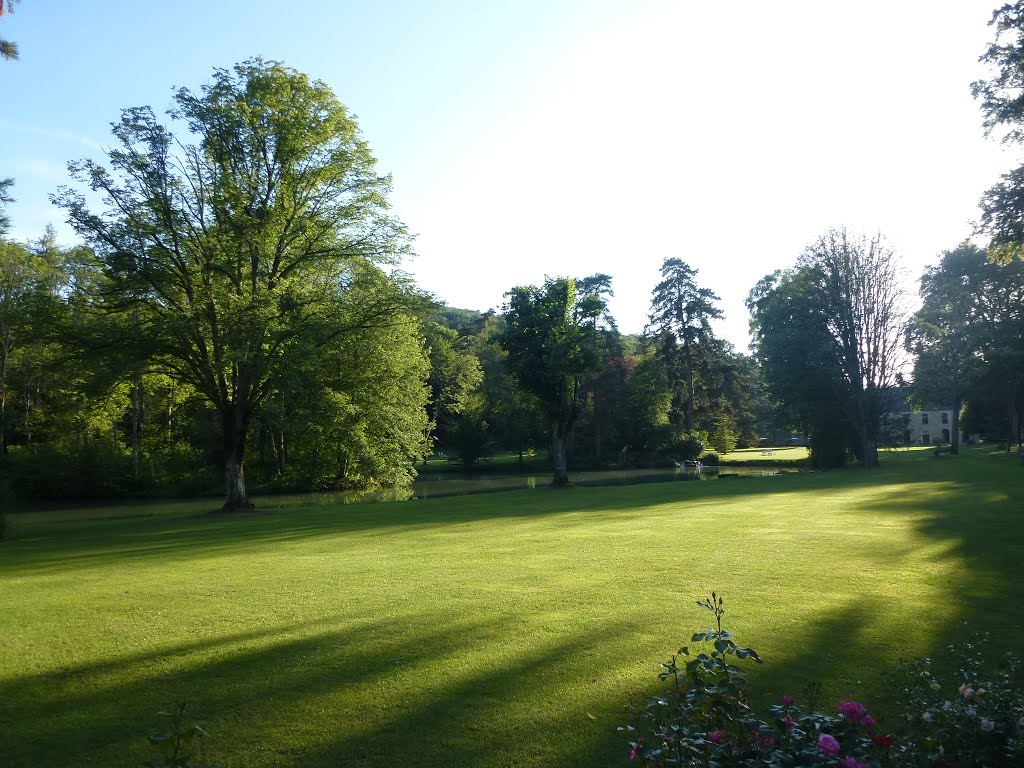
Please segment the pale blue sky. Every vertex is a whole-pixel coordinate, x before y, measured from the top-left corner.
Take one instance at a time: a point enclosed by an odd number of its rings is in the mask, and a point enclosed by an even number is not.
[[[258,55],[277,60],[326,82],[355,114],[384,171],[394,174],[394,210],[417,235],[415,259],[405,265],[424,287],[456,307],[496,309],[510,286],[543,281],[544,275],[610,273],[617,294],[612,309],[625,332],[641,331],[662,258],[679,257],[699,270],[699,282],[721,294],[727,318],[717,329],[742,350],[747,342],[744,297],[761,275],[792,263],[805,245],[831,225],[884,233],[902,255],[912,276],[971,232],[978,197],[1015,159],[982,136],[978,111],[969,94],[995,0],[863,0],[857,3],[737,0],[728,4],[661,0],[521,0],[517,2],[357,2],[318,0],[182,3],[25,0],[0,21],[4,36],[20,44],[22,60],[0,64],[0,176],[16,177],[13,237],[31,241],[52,221],[68,243],[73,238],[46,197],[67,180],[66,161],[87,156],[98,159],[122,108],[146,104],[165,109],[174,86],[199,87],[213,70]]]

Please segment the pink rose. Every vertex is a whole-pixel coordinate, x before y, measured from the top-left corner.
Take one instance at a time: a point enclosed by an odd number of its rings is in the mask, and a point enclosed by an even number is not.
[[[974,698],[976,694],[975,690],[973,688],[967,687],[962,692],[965,699],[969,700]]]
[[[980,727],[982,731],[987,732],[993,732],[996,728],[995,723],[987,718],[983,718],[980,723]]]
[[[718,744],[722,742],[724,734],[721,730],[715,730],[710,734],[709,738],[712,743]]]
[[[785,726],[788,730],[794,726],[795,722],[791,716],[787,715],[782,721]]]
[[[817,746],[818,750],[827,756],[832,757],[836,755],[840,748],[839,742],[835,738],[828,734],[822,733],[817,740]]]
[[[792,706],[795,702],[795,698],[790,695],[784,695],[782,698],[782,704],[786,706]]]
[[[863,719],[863,724],[866,728],[870,729],[876,726],[876,722],[870,714],[866,714]]]
[[[854,701],[841,701],[838,705],[838,711],[844,716],[847,721],[857,724],[863,722],[865,717],[868,715],[866,708],[858,702]]]
[[[847,757],[840,760],[838,764],[840,768],[870,768],[868,764],[859,761],[852,757]]]

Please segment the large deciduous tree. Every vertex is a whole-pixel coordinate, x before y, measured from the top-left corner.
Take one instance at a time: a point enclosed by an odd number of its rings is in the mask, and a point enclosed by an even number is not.
[[[807,248],[798,263],[798,267],[808,270],[827,306],[827,328],[833,343],[833,351],[841,371],[844,397],[840,401],[858,434],[861,462],[866,467],[877,465],[877,444],[882,416],[889,406],[904,360],[904,338],[909,316],[903,297],[903,271],[896,254],[879,235],[869,237],[848,233],[844,228],[829,231]]]
[[[501,337],[501,344],[508,354],[508,363],[522,388],[535,395],[550,425],[551,450],[554,467],[553,487],[569,486],[566,459],[566,447],[580,412],[581,378],[598,367],[599,359],[596,342],[596,321],[605,313],[605,303],[600,293],[579,294],[576,280],[562,277],[549,279],[541,286],[520,286],[506,293],[508,300],[505,307],[506,328]],[[599,285],[599,281],[583,282],[587,285]]]
[[[843,467],[856,440],[841,401],[848,395],[828,325],[830,309],[812,274],[806,270],[790,269],[768,275],[756,284],[747,300],[756,357],[775,410],[773,421],[776,425],[800,431],[810,436],[811,460],[817,469]]]
[[[770,275],[758,283],[748,300],[758,356],[765,368],[765,378],[776,400],[789,407],[812,432],[812,449],[820,466],[838,466],[847,450],[847,433],[850,428],[856,433],[855,453],[866,468],[877,464],[877,448],[882,416],[890,406],[904,362],[904,337],[909,316],[904,305],[902,271],[896,255],[878,235],[870,238],[832,229],[805,250],[794,269]]]
[[[1007,446],[1021,440],[1021,412],[1024,401],[1024,262],[1015,259],[1001,264],[989,260],[982,249],[969,243],[964,243],[943,254],[938,265],[927,269],[921,279],[922,304],[908,332],[908,347],[915,353],[914,382],[918,400],[930,402],[951,402],[955,408],[950,438],[955,451],[961,402],[965,400],[974,431],[1008,441]]]
[[[40,344],[43,339],[43,329],[53,325],[54,296],[58,282],[58,266],[43,255],[19,244],[0,240],[0,457],[8,452],[10,430],[15,418],[11,386],[13,376],[18,369],[27,367],[22,357],[31,358],[27,351],[31,346]],[[23,414],[26,420],[31,409],[22,407]],[[22,392],[22,398],[28,397],[27,392]]]
[[[985,251],[966,241],[955,249],[943,253],[938,265],[926,269],[920,280],[921,307],[915,314],[908,329],[907,348],[915,354],[914,387],[918,401],[952,405],[953,413],[950,434],[951,453],[958,454],[960,445],[960,414],[965,387],[969,375],[976,367],[980,326],[975,297],[987,265]]]
[[[103,266],[97,308],[133,317],[125,342],[160,369],[199,392],[220,415],[228,511],[251,507],[244,478],[246,440],[250,424],[290,368],[348,335],[405,321],[402,291],[361,291],[358,307],[345,300],[353,289],[382,276],[374,264],[393,262],[405,248],[404,229],[387,211],[388,178],[377,174],[374,161],[351,116],[326,85],[275,62],[253,59],[226,70],[218,69],[199,93],[180,88],[168,114],[178,133],[162,125],[150,107],[127,109],[113,130],[118,146],[107,153],[109,169],[88,159],[70,166],[73,176],[103,198],[103,209],[95,212],[91,198],[66,187],[54,200],[66,210],[71,226],[93,246]]]

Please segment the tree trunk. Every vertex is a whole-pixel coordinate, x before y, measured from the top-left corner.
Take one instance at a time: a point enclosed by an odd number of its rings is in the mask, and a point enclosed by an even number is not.
[[[864,468],[871,468],[878,465],[878,455],[877,442],[869,437],[862,439],[862,449],[863,453],[862,462]]]
[[[141,376],[135,376],[130,393],[131,411],[130,439],[131,447],[131,462],[133,478],[137,486],[140,477],[141,433],[143,414],[143,398]]]
[[[233,405],[221,414],[223,431],[224,445],[226,500],[222,510],[226,512],[249,511],[254,506],[248,496],[244,476],[244,458],[249,416],[245,409],[238,405]]]
[[[566,456],[566,442],[567,432],[559,421],[555,420],[552,424],[552,448],[551,448],[554,471],[552,486],[556,488],[566,487],[570,485],[567,473]]]
[[[961,400],[958,388],[954,387],[953,406],[953,412],[951,422],[951,454],[958,455],[960,446],[960,425],[959,416],[961,405]]]
[[[692,356],[688,342],[684,344],[684,352],[687,362],[687,392],[686,419],[687,433],[692,434],[694,427],[694,409],[695,391],[693,365]]]
[[[2,349],[2,358],[0,358],[0,456],[8,454],[6,438],[6,383],[8,363],[10,349],[5,339]]]
[[[1020,444],[1020,426],[1019,417],[1016,405],[1011,399],[1008,416],[1009,418],[1009,434],[1007,444],[1007,452],[1009,452],[1012,444]]]
[[[280,429],[275,429],[273,436],[276,466],[275,468],[279,477],[283,477],[286,469],[287,461],[287,450],[284,431]]]
[[[25,389],[25,420],[26,442],[26,447],[30,453],[32,450],[32,438],[33,438],[31,422],[31,416],[33,401],[31,394],[31,379]]]

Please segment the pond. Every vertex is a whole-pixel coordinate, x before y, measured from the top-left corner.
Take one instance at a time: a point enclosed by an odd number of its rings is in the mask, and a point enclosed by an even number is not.
[[[552,473],[519,474],[478,472],[470,473],[447,471],[421,473],[409,487],[387,488],[365,491],[336,491],[261,497],[257,502],[260,507],[292,506],[298,503],[306,505],[324,505],[382,501],[400,501],[415,498],[430,498],[548,487]],[[673,481],[707,481],[730,477],[768,477],[799,473],[798,469],[774,467],[757,467],[705,466],[658,469],[617,469],[580,471],[570,472],[570,479],[575,486],[614,486]]]

